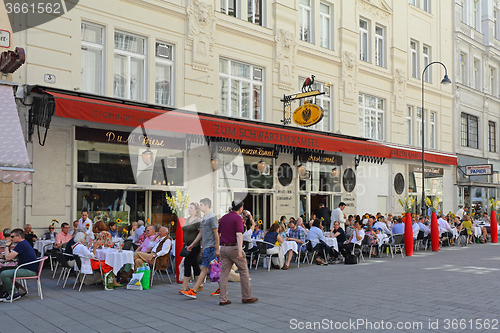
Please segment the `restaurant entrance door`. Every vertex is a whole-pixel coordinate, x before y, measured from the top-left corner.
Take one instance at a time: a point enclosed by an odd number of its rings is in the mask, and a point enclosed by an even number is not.
[[[246,193],[240,192],[234,192],[234,200],[241,200],[243,197],[244,209],[250,211],[256,223],[262,222],[261,229],[267,230],[271,225],[275,221],[271,221],[272,217],[272,213],[271,209],[272,205],[272,194],[266,193],[250,192]]]

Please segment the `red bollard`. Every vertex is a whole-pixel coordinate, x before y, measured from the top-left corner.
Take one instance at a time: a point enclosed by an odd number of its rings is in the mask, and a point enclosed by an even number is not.
[[[498,239],[498,228],[496,216],[496,211],[493,210],[491,211],[490,226],[491,242],[493,243],[497,243]]]
[[[183,247],[183,232],[182,227],[184,226],[185,222],[185,218],[183,217],[179,217],[177,222],[176,231],[175,255],[175,268],[177,283],[183,283],[183,279],[184,273],[179,271],[179,267],[182,260],[181,256],[180,258],[180,253]]]
[[[431,219],[431,237],[432,251],[436,251],[435,252],[439,251],[439,232],[436,212],[432,212]]]
[[[410,213],[406,213],[405,218],[405,252],[406,256],[412,256],[413,254],[413,230],[412,226],[411,215]]]

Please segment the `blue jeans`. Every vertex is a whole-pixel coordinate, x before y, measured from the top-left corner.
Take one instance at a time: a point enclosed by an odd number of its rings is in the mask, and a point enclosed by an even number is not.
[[[12,270],[7,270],[0,273],[0,277],[2,281],[4,292],[10,293],[13,284],[13,280],[15,269],[10,269]],[[38,274],[33,271],[28,269],[25,269],[21,268],[17,270],[16,278],[19,277],[32,277],[37,275]],[[14,287],[14,293],[18,292],[17,288]]]
[[[208,247],[210,248],[205,248],[203,251],[203,258],[202,262],[201,267],[208,268],[210,267],[210,262],[215,259],[215,248],[213,247]]]

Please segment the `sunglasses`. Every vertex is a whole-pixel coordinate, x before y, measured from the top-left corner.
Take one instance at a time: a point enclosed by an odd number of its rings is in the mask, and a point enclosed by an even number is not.
[[[49,230],[54,230],[54,228],[49,228]]]
[[[10,238],[14,238],[15,237],[19,235],[11,235]]]

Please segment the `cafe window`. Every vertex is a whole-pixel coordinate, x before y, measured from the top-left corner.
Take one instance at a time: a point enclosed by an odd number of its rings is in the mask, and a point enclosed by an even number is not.
[[[219,157],[220,161],[219,178],[219,187],[232,189],[236,188],[245,189],[243,188],[256,189],[272,189],[274,184],[273,169],[273,158],[263,158],[256,156],[243,156],[236,159],[234,155],[224,154],[220,154]],[[264,168],[261,173],[258,165],[262,160]]]
[[[299,191],[322,192],[342,192],[341,185],[341,167],[336,165],[314,162],[301,162],[307,168],[304,176],[299,176]]]
[[[425,168],[426,172],[425,177],[425,196],[430,198],[432,200],[439,198],[438,212],[443,210],[443,168],[426,167]],[[408,188],[409,195],[414,197],[416,200],[413,212],[417,212],[421,211],[422,178],[421,166],[410,165]]]

